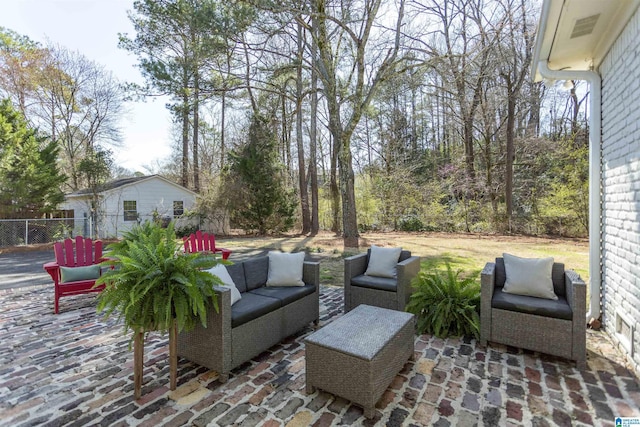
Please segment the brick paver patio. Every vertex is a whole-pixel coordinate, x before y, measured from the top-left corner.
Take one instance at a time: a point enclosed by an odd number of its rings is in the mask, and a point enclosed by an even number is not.
[[[176,392],[169,392],[168,338],[159,334],[151,334],[146,342],[143,396],[137,403],[133,399],[132,358],[129,342],[115,318],[105,320],[95,312],[95,298],[90,295],[62,299],[60,315],[52,315],[52,285],[0,291],[0,425],[7,426],[99,426],[206,426],[331,426],[335,425],[444,426],[578,426],[593,425],[614,426],[614,416],[640,417],[640,391],[638,379],[624,367],[619,356],[602,333],[588,331],[588,370],[579,373],[570,362],[504,347],[490,346],[488,350],[467,339],[439,339],[425,335],[416,337],[416,362],[409,362],[393,382],[378,405],[375,418],[366,421],[360,408],[324,392],[305,394],[303,338],[313,331],[310,327],[235,370],[226,385],[217,381],[217,374],[185,360],[179,360],[179,383]],[[323,285],[321,293],[321,326],[342,313],[342,288]]]

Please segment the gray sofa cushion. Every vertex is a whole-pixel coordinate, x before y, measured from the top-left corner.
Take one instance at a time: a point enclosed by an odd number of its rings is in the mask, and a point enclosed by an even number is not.
[[[563,263],[554,263],[552,269],[552,280],[554,288],[554,292],[558,297],[562,296],[566,296],[565,284],[564,265]],[[506,274],[503,257],[496,258],[495,277],[495,286],[500,289],[504,286],[506,279]]]
[[[314,285],[304,285],[306,286],[284,287],[263,287],[250,291],[248,293],[279,299],[282,303],[283,306],[300,299],[305,296],[313,294],[315,287]]]
[[[351,278],[351,285],[361,287],[392,292],[395,292],[397,288],[397,279],[386,278],[374,276],[359,275]]]
[[[491,305],[494,308],[554,318],[568,320],[572,320],[572,310],[564,296],[558,296],[558,300],[553,300],[513,294],[502,292],[502,288],[497,288],[494,292]]]
[[[237,289],[242,293],[247,291],[246,281],[245,279],[244,268],[242,263],[236,263],[234,264],[225,266]]]
[[[282,302],[278,299],[260,295],[249,292],[244,292],[240,300],[231,307],[231,320],[232,328],[236,327],[258,318],[272,311],[276,310],[282,306]]]
[[[246,281],[246,287],[248,291],[264,286],[267,282],[269,261],[268,262],[268,257],[259,257],[245,260],[243,263]]]

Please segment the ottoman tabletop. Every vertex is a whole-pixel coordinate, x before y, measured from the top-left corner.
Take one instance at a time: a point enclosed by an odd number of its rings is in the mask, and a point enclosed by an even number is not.
[[[304,341],[320,346],[333,349],[366,360],[372,360],[376,355],[398,332],[406,324],[413,321],[413,315],[409,313],[365,305],[360,305],[335,321],[325,326],[308,337]]]

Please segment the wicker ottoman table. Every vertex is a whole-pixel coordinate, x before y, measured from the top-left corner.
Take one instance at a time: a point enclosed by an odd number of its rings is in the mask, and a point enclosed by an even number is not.
[[[372,418],[375,413],[375,405],[394,378],[408,360],[414,356],[414,323],[412,314],[393,310],[365,305],[360,305],[335,321],[322,328],[305,339],[306,353],[306,393],[312,393],[316,387],[349,400],[363,407],[365,417]]]

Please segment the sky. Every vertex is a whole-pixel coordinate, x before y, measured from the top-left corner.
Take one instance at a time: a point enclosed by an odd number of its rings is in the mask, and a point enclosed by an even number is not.
[[[45,45],[47,41],[80,53],[111,71],[121,81],[142,83],[143,80],[136,66],[137,61],[134,55],[118,48],[118,33],[128,33],[130,37],[134,37],[134,29],[127,16],[127,11],[132,9],[133,0],[2,0],[0,7],[0,25]],[[147,172],[145,166],[153,167],[170,155],[170,137],[171,117],[165,106],[166,100],[159,100],[127,103],[127,110],[120,123],[123,140],[123,148],[113,148],[116,164],[134,171]]]

